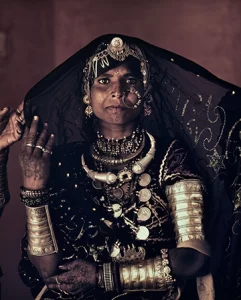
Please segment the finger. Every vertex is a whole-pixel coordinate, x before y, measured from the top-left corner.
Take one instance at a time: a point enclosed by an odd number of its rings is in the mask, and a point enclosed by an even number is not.
[[[42,155],[43,154],[43,150],[46,143],[47,138],[48,134],[47,136],[47,130],[48,124],[46,123],[44,124],[44,128],[41,132],[36,142],[36,145],[34,150],[33,155],[38,157]]]
[[[52,152],[54,144],[54,138],[55,138],[54,134],[51,134],[46,145],[45,146],[43,150],[43,158],[46,158],[50,156],[48,155],[52,155]]]
[[[8,119],[10,114],[10,110],[9,107],[6,107],[0,110],[0,122],[2,122],[7,119]]]
[[[59,269],[64,270],[72,270],[75,266],[76,264],[76,260],[68,263],[66,263],[64,264],[59,266]]]
[[[44,282],[47,284],[53,284],[51,283],[56,284],[60,284],[60,282],[58,278],[59,275],[55,276],[52,276],[44,279]]]
[[[38,116],[34,116],[34,117],[31,124],[28,134],[25,141],[26,141],[26,151],[27,153],[31,153],[33,149],[30,148],[34,148],[31,146],[35,146],[38,135],[38,126],[39,118]]]
[[[18,115],[22,114],[23,110],[24,102],[25,101],[21,102],[19,106],[18,106],[16,110],[17,114],[20,114]]]
[[[48,288],[49,289],[58,290],[62,292],[64,292],[71,293],[71,292],[76,290],[76,286],[72,284],[54,284],[50,283],[52,284],[46,284]]]

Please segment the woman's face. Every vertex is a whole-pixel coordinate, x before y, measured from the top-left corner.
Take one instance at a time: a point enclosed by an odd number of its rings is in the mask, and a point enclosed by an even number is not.
[[[134,104],[138,101],[137,95],[133,92],[136,91],[140,93],[138,94],[142,97],[144,92],[143,83],[141,79],[131,71],[127,64],[123,63],[123,64],[106,72],[95,79],[90,92],[91,103],[94,114],[100,121],[108,124],[123,125],[128,124],[134,121],[140,114],[143,108],[142,102],[136,109],[133,109]],[[126,103],[130,107],[126,107],[124,103]]]

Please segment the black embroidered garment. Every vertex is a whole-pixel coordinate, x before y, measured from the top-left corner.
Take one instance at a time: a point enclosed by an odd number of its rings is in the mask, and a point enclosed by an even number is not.
[[[238,87],[219,79],[203,68],[187,59],[173,53],[149,44],[139,39],[118,35],[106,35],[98,38],[72,56],[43,79],[30,90],[26,97],[24,110],[27,124],[31,122],[33,115],[39,115],[41,122],[47,122],[51,133],[55,134],[56,146],[59,146],[59,161],[64,164],[63,154],[67,152],[65,172],[80,177],[78,170],[74,171],[72,167],[77,168],[81,156],[78,156],[71,167],[69,154],[75,147],[72,142],[80,143],[88,141],[94,126],[93,121],[85,123],[83,99],[85,95],[83,88],[84,74],[83,70],[86,66],[86,60],[93,55],[98,47],[108,44],[114,37],[119,36],[125,43],[137,45],[143,52],[148,62],[151,88],[149,92],[147,101],[153,111],[142,120],[142,127],[162,141],[168,138],[177,139],[184,142],[193,159],[191,166],[195,165],[201,177],[205,179],[208,193],[208,204],[205,210],[205,222],[206,236],[212,248],[211,269],[216,285],[216,291],[223,295],[223,287],[227,284],[227,295],[233,294],[233,299],[239,299],[241,289],[240,280],[241,261],[240,246],[241,237],[240,224],[241,199],[240,192],[241,181],[239,165],[240,159],[241,100],[241,91]],[[81,192],[77,192],[80,188],[76,179],[77,188],[68,185],[68,179],[67,174],[55,184],[67,190],[62,193],[63,207],[67,207],[66,218],[72,216],[68,212],[68,201],[75,199],[82,199],[74,202],[77,208],[86,196],[86,188]],[[96,206],[84,205],[89,219],[97,222],[101,209],[98,205],[99,199],[95,189],[96,196],[92,200]],[[161,176],[167,180],[182,178],[184,169],[172,176],[169,169],[161,168]],[[30,277],[31,265],[24,278]],[[174,156],[180,153],[176,150],[169,153]],[[30,279],[30,285],[36,285],[36,280]],[[88,193],[92,193],[93,189],[88,181],[89,188]],[[94,226],[90,234],[95,235],[96,230]],[[54,169],[57,177],[61,169],[61,165],[58,171]],[[166,152],[168,146],[159,148]],[[82,248],[78,251],[85,253],[86,249]],[[172,168],[173,159],[170,159],[170,168]],[[94,256],[99,255],[93,248]],[[82,152],[84,146],[78,144]],[[82,221],[75,217],[81,223],[77,226],[82,226]],[[73,234],[80,229],[73,229]],[[20,266],[21,271],[23,264],[23,260]],[[83,233],[83,240],[87,233]],[[71,180],[76,177],[70,176]]]
[[[123,209],[131,210],[126,216],[136,224],[143,225],[149,229],[149,237],[145,240],[137,240],[135,235],[128,225],[120,218],[114,218],[112,214],[108,213],[105,207],[106,201],[103,189],[98,190],[93,187],[91,179],[87,177],[81,166],[80,159],[83,150],[86,155],[86,159],[91,165],[91,158],[88,159],[88,146],[80,143],[73,143],[55,150],[53,174],[59,174],[56,181],[54,177],[51,184],[51,193],[50,210],[52,222],[55,227],[55,233],[59,248],[63,251],[64,261],[71,261],[79,258],[99,262],[108,262],[113,259],[121,262],[129,254],[129,260],[147,258],[159,255],[162,248],[174,248],[176,244],[170,211],[164,191],[166,185],[185,178],[199,178],[190,167],[192,164],[185,148],[181,147],[177,141],[170,142],[157,140],[156,154],[154,160],[145,172],[151,178],[150,182],[145,188],[151,190],[152,196],[148,203],[140,201],[138,194],[143,188],[140,175],[136,175],[133,180],[136,187],[135,194],[124,200]],[[26,251],[27,243],[27,233],[22,243],[23,256],[19,266],[19,272],[25,284],[31,288],[33,296],[37,295],[43,285],[37,271],[28,259]],[[130,209],[133,205],[136,209],[145,208],[151,213],[151,217],[145,220],[145,212],[139,220],[135,210]],[[44,296],[49,299],[70,298],[56,290],[56,293],[48,291]],[[112,249],[117,241],[121,253],[115,257],[118,248]],[[70,299],[77,299],[76,295]],[[150,146],[147,142],[146,149]]]

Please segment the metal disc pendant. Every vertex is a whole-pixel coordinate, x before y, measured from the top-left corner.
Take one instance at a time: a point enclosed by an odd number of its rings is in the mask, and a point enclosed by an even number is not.
[[[121,199],[123,197],[124,193],[122,189],[120,188],[113,188],[111,191],[111,196],[114,198]]]
[[[120,182],[124,183],[128,182],[132,180],[132,172],[128,170],[122,170],[118,172],[117,177],[118,178]]]
[[[139,185],[143,187],[145,187],[149,185],[151,181],[151,176],[149,174],[145,173],[143,174],[139,177]]]
[[[147,227],[143,226],[139,226],[141,227],[138,227],[138,229],[136,233],[136,238],[139,240],[145,240],[147,239],[149,235],[149,231]]]
[[[117,218],[121,216],[122,212],[122,208],[120,204],[117,203],[112,205],[112,209],[114,214],[114,218]]]
[[[92,182],[92,186],[96,189],[102,189],[103,187],[102,183],[100,181],[94,180]]]
[[[151,216],[151,212],[149,208],[147,207],[141,207],[138,211],[137,215],[137,219],[138,221],[142,221],[143,222],[148,220],[148,218],[149,220]]]
[[[146,202],[150,200],[151,198],[151,191],[149,189],[145,188],[141,190],[140,190],[138,195],[140,202]]]

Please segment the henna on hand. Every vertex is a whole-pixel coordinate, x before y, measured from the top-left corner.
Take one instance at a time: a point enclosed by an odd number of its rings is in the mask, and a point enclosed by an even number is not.
[[[86,292],[96,286],[96,268],[95,264],[84,260],[79,259],[72,262],[64,264],[65,265],[58,267],[66,272],[59,275],[50,277],[45,279],[46,286],[50,289],[54,289],[66,292],[75,295],[79,294],[83,292]]]
[[[51,153],[54,143],[54,135],[48,135],[48,124],[44,124],[44,127],[39,134],[38,132],[39,126],[39,117],[35,116],[31,124],[30,129],[26,128],[25,131],[19,156],[20,165],[22,170],[23,182],[24,187],[28,189],[42,189],[46,188],[47,182],[49,178],[50,171]]]

